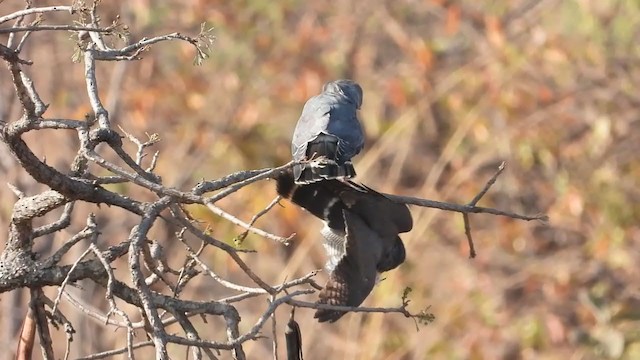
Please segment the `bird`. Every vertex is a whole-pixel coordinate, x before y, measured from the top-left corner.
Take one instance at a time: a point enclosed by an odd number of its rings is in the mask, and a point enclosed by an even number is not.
[[[329,280],[319,295],[318,303],[325,304],[351,306],[359,306],[373,289],[378,274],[394,269],[404,262],[406,255],[405,247],[398,234],[410,231],[414,223],[406,205],[396,202],[368,187],[351,181],[330,180],[305,184],[295,184],[293,171],[286,171],[276,176],[276,189],[278,194],[306,210],[324,222],[321,232],[323,239],[323,246],[327,254],[326,269],[329,273]],[[344,315],[344,311],[318,309],[314,317],[321,322],[335,322]]]
[[[341,79],[325,83],[320,94],[309,99],[305,104],[294,131],[291,146],[292,157],[296,161],[311,161],[306,163],[294,165],[294,177],[296,183],[310,183],[330,179],[347,179],[357,176],[351,160],[364,148],[364,133],[357,114],[362,105],[363,97],[363,91],[360,85],[353,80]]]

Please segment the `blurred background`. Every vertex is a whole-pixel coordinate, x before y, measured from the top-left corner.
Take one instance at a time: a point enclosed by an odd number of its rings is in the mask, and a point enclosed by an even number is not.
[[[414,230],[403,236],[408,255],[405,263],[390,273],[363,304],[367,306],[399,306],[404,287],[413,288],[409,309],[416,312],[428,306],[437,320],[416,330],[415,322],[398,314],[348,314],[336,324],[317,324],[311,310],[299,309],[295,315],[302,328],[305,359],[640,359],[640,72],[640,4],[637,0],[389,1],[163,1],[133,0],[102,2],[101,11],[105,26],[119,15],[135,39],[176,31],[196,35],[202,22],[214,28],[216,39],[211,58],[201,66],[193,66],[194,49],[182,43],[164,43],[150,48],[142,61],[99,64],[99,86],[114,123],[141,139],[156,132],[162,139],[157,170],[166,185],[189,189],[201,179],[214,179],[235,171],[281,165],[290,160],[290,137],[305,100],[318,93],[323,83],[338,78],[355,78],[365,90],[361,118],[367,134],[366,148],[355,160],[358,180],[380,191],[458,203],[469,202],[504,160],[507,168],[479,205],[527,214],[548,213],[548,225],[480,214],[470,216],[478,257],[470,261],[461,214],[413,207]],[[257,226],[280,235],[298,234],[289,248],[250,234],[242,246],[259,252],[243,256],[265,280],[274,284],[323,267],[325,257],[319,237],[320,222],[286,201],[258,221]],[[21,56],[35,61],[28,71],[49,108],[46,116],[82,119],[90,110],[83,80],[83,65],[71,62],[75,44],[67,32],[33,34]],[[99,211],[98,223],[103,231],[101,247],[124,240],[136,219],[118,210],[78,206],[70,230],[36,243],[46,253],[83,227],[87,211]],[[37,154],[59,169],[68,169],[77,148],[76,134],[50,131],[27,134],[26,139]],[[81,316],[77,317],[73,357],[124,346],[124,330],[112,330]],[[247,222],[276,196],[273,182],[264,180],[220,201],[220,206]],[[1,295],[4,349],[12,349],[27,302],[27,291]],[[0,150],[2,182],[11,182],[30,195],[45,189],[27,176],[3,146]],[[229,242],[243,230],[198,207],[191,207],[192,215],[208,224],[217,238]],[[20,116],[6,70],[0,70],[0,117],[9,122]],[[202,257],[224,277],[251,284],[223,253],[211,249]],[[185,248],[175,240],[175,230],[158,224],[152,235],[175,255],[175,268],[183,265]],[[207,301],[225,296],[224,290],[205,279],[197,282],[181,297]],[[87,283],[73,290],[96,308],[106,311],[103,289]],[[265,299],[239,306],[246,332],[267,307]],[[0,226],[6,229],[15,198],[5,185],[0,188]],[[244,345],[250,360],[271,357],[271,340],[263,339]],[[201,336],[222,340],[225,336],[220,322],[198,323]],[[281,358],[284,347],[282,333],[290,309],[284,306],[277,312]],[[25,6],[18,0],[0,1],[0,15]],[[123,184],[115,190],[149,200],[154,197]],[[69,14],[46,17],[50,23],[70,23]],[[171,347],[173,358],[185,358],[185,348]],[[129,280],[124,261],[116,271]],[[148,347],[136,353],[143,358],[153,353]],[[58,330],[59,347],[64,351],[64,334]],[[53,221],[59,214],[51,214],[42,221]],[[271,337],[269,324],[263,334]]]

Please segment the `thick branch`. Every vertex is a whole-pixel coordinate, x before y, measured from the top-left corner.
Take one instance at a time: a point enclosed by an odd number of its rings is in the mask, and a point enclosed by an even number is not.
[[[133,282],[135,284],[141,304],[147,319],[151,326],[153,331],[151,335],[154,342],[156,353],[156,358],[160,360],[169,358],[166,346],[167,342],[166,338],[166,334],[156,308],[151,301],[151,291],[146,284],[140,268],[140,257],[143,253],[142,248],[147,234],[160,212],[170,204],[170,198],[164,198],[147,208],[140,224],[134,227],[131,232],[130,238],[129,258],[128,260]]]
[[[47,185],[52,189],[60,193],[67,198],[71,200],[83,200],[89,202],[98,204],[103,203],[115,206],[121,207],[135,214],[139,215],[143,215],[142,206],[139,202],[121,195],[108,191],[101,187],[93,185],[90,182],[78,180],[65,175],[48,165],[40,161],[19,136],[19,135],[31,127],[26,121],[17,121],[2,129],[2,135],[9,148],[24,169],[37,181]]]

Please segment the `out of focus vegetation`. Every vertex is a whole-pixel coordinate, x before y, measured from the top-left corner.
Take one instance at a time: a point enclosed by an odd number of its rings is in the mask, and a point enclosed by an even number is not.
[[[103,21],[109,22],[119,14],[134,38],[175,31],[196,34],[202,21],[214,27],[217,38],[211,58],[200,67],[192,66],[193,49],[177,43],[155,47],[139,62],[101,64],[99,81],[113,120],[138,137],[157,132],[162,138],[158,172],[169,186],[185,187],[239,170],[280,165],[290,160],[289,140],[304,101],[329,80],[346,77],[359,80],[365,92],[362,116],[367,135],[366,149],[356,160],[358,180],[383,191],[461,203],[471,200],[504,159],[508,168],[480,204],[524,213],[548,213],[549,225],[483,215],[470,216],[479,257],[469,261],[461,215],[428,209],[412,208],[416,228],[403,238],[409,255],[406,263],[386,277],[364,304],[371,306],[398,306],[403,289],[411,286],[411,310],[430,306],[437,320],[416,332],[414,322],[399,315],[350,314],[335,325],[318,325],[307,310],[296,311],[303,333],[305,359],[640,359],[640,83],[640,4],[637,0],[459,1],[434,0],[374,1],[132,1],[103,1]],[[251,260],[255,271],[274,283],[324,266],[317,221],[286,202],[258,221],[259,226],[281,235],[299,234],[288,249],[250,234],[243,246],[259,251]],[[74,45],[66,33],[35,33],[22,56],[35,61],[31,74],[50,108],[48,116],[82,118],[89,108],[84,89],[82,65],[71,63]],[[247,221],[275,196],[272,182],[261,182],[225,199],[221,206]],[[33,146],[51,165],[67,164],[75,150],[75,138],[63,132]],[[73,344],[83,353],[125,345],[123,333],[95,334],[93,324],[86,323]],[[26,303],[16,294],[2,296],[5,348],[13,348],[16,320],[23,316]],[[27,192],[39,189],[12,160],[5,149],[0,149],[1,182],[13,182]],[[242,231],[202,209],[193,208],[193,216],[208,222],[217,237],[230,241]],[[11,120],[17,117],[7,70],[0,70],[0,117]],[[6,228],[14,198],[4,185],[0,190],[0,226]],[[260,359],[272,356],[269,339],[246,345],[248,358]],[[116,217],[97,220],[115,241],[125,236]],[[264,309],[239,309],[248,327]],[[211,263],[228,276],[237,272],[212,254]],[[22,7],[22,2],[7,0],[0,2],[1,14]],[[204,300],[212,289],[204,282],[194,298]],[[155,235],[171,249],[173,231]],[[287,311],[278,312],[279,327],[284,325]]]

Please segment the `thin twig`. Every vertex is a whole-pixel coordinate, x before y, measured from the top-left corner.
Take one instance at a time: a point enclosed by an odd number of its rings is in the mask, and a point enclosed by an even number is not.
[[[170,335],[168,337],[168,342],[185,345],[198,346],[212,348],[225,349],[229,350],[249,340],[253,340],[257,339],[261,330],[264,326],[264,323],[270,318],[272,313],[281,305],[290,301],[294,298],[303,295],[313,293],[313,290],[299,290],[278,298],[271,302],[252,328],[246,333],[226,343],[200,340],[191,340]]]
[[[489,180],[485,185],[483,189],[466,205],[472,206],[475,206],[479,200],[483,197],[490,188],[496,181],[497,177],[503,172],[505,168],[506,162],[503,161],[499,166],[497,171],[496,172]]]
[[[114,298],[114,289],[115,277],[110,265],[97,247],[94,240],[89,247],[103,266],[108,275],[107,286],[105,297],[109,304],[109,310],[106,316],[105,325],[108,321],[111,313],[115,313],[120,316],[123,320],[127,330],[127,343],[128,355],[131,360],[134,356],[133,351],[133,341],[134,329],[131,321],[127,314],[116,305]]]
[[[542,222],[548,221],[548,216],[540,214],[536,215],[524,215],[492,208],[457,204],[437,201],[407,196],[403,196],[384,193],[385,196],[397,202],[412,205],[424,207],[434,208],[442,210],[463,213],[484,213],[508,217],[516,219],[530,221],[535,220],[544,221]]]
[[[467,205],[470,206],[475,206],[478,202],[487,192],[490,188],[495,182],[498,176],[502,173],[505,168],[505,164],[504,160],[499,166],[496,172],[487,182],[483,188]],[[471,232],[470,222],[469,218],[468,213],[462,213],[464,225],[466,238],[467,238],[469,249],[469,258],[473,259],[477,255],[474,244]]]
[[[211,204],[207,204],[207,207],[215,214],[238,226],[242,227],[248,231],[256,234],[266,238],[280,243],[284,245],[289,245],[289,241],[295,236],[295,233],[286,238],[270,233],[258,228],[252,226],[248,224],[234,216],[226,212],[220,208],[215,205]]]
[[[259,286],[272,295],[276,290],[267,284],[251,270],[251,268],[238,256],[237,251],[230,246],[215,239],[198,229],[185,219],[178,215],[178,210],[175,206],[171,208],[173,219],[186,228],[190,232],[200,239],[225,251],[247,275],[250,278]]]
[[[87,93],[95,116],[101,129],[110,129],[110,123],[108,113],[104,107],[98,93],[98,86],[95,68],[95,51],[94,45],[89,45],[87,49],[84,52],[85,77]]]
[[[259,218],[267,213],[277,204],[278,204],[282,197],[278,195],[262,210],[253,216],[251,220],[248,225],[252,227]],[[249,232],[249,230],[245,230],[245,231],[234,239],[237,245],[238,244],[242,244],[243,242],[246,238]]]
[[[62,25],[38,25],[36,26],[23,26],[15,27],[4,29],[0,29],[0,34],[11,33],[23,32],[42,31],[77,31],[100,32],[109,34],[113,32],[113,28],[95,28],[82,26]]]
[[[269,293],[263,288],[256,288],[248,287],[236,284],[231,282],[224,279],[219,276],[214,272],[208,266],[202,262],[199,258],[187,244],[183,242],[189,253],[189,256],[212,278],[222,285],[230,289],[237,291],[247,293],[262,294]]]
[[[78,310],[89,317],[89,318],[94,319],[99,323],[103,325],[112,325],[118,328],[127,328],[129,325],[123,322],[118,322],[112,319],[110,315],[103,314],[98,310],[94,308],[91,308],[91,305],[82,302],[71,295],[68,291],[64,291],[63,294],[66,300]],[[139,322],[131,324],[133,329],[137,329],[144,326],[144,320]]]
[[[277,326],[276,315],[274,311],[271,316],[272,322],[272,326],[271,330],[272,334],[272,352],[273,358],[274,360],[278,360],[278,351],[277,330]],[[271,302],[275,301],[275,296],[271,296],[270,301]]]
[[[80,263],[82,259],[88,255],[92,250],[89,246],[73,264],[69,271],[66,275],[61,285],[59,286],[57,295],[54,301],[54,305],[52,311],[55,312],[59,304],[63,292],[65,287],[70,279],[71,275],[76,268]]]
[[[19,27],[23,25],[25,21],[26,16],[21,16],[16,19],[16,20],[13,26],[13,28]],[[16,34],[14,33],[10,33],[9,36],[8,40],[6,44],[8,48],[13,48],[13,43],[15,39]],[[30,2],[26,2],[26,6],[25,9],[29,9],[33,6]],[[20,45],[18,45],[15,50],[18,54],[20,51]]]
[[[76,244],[83,239],[87,239],[93,236],[99,234],[95,222],[95,216],[92,214],[90,214],[87,219],[87,223],[85,228],[65,242],[50,258],[46,259],[43,263],[43,267],[46,268],[54,265],[58,263],[67,252]],[[49,226],[43,226],[42,228],[49,229]],[[34,231],[38,231],[40,228]],[[63,214],[63,218],[65,217]]]
[[[467,238],[469,249],[469,258],[475,258],[477,254],[475,250],[473,239],[471,234],[471,230],[470,226],[469,217],[467,213],[462,213],[464,225],[466,238]]]
[[[102,352],[90,355],[83,357],[77,358],[77,360],[96,360],[100,359],[111,358],[116,355],[123,354],[128,352],[128,347],[123,347],[123,348],[112,350]],[[144,347],[153,346],[154,342],[150,340],[134,344],[130,347],[133,349],[136,349]]]
[[[185,332],[188,339],[201,339],[197,331],[191,322],[188,317],[181,313],[176,311],[172,312],[172,313],[178,322]],[[191,347],[192,352],[194,359],[198,360],[202,360],[202,353],[200,347]],[[211,353],[212,357],[214,355]],[[210,350],[211,349],[205,349]]]

